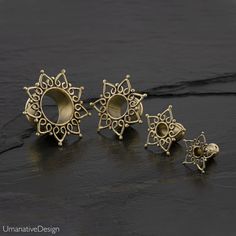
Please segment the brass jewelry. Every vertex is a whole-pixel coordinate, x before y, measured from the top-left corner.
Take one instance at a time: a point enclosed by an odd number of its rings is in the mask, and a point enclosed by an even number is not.
[[[40,136],[41,135],[46,134],[53,135],[57,140],[59,145],[61,146],[63,141],[67,135],[72,134],[82,137],[80,129],[80,120],[84,117],[90,114],[83,105],[83,101],[80,100],[82,92],[84,88],[82,87],[73,87],[68,81],[65,74],[67,71],[63,70],[55,77],[51,77],[46,74],[43,70],[41,70],[38,82],[34,86],[30,87],[24,87],[29,97],[26,103],[24,113],[26,117],[32,124],[36,125],[36,135]],[[56,103],[58,107],[59,116],[57,122],[51,121],[45,114],[43,107],[43,100],[44,96],[51,97]]]
[[[172,106],[170,105],[166,110],[161,113],[158,113],[156,116],[152,115],[146,114],[148,125],[148,132],[146,144],[144,145],[146,149],[149,145],[154,145],[159,146],[168,155],[170,155],[170,148],[173,142],[177,142],[183,138],[185,134],[186,129],[184,128],[182,124],[176,122],[176,121],[173,116],[172,111]]]
[[[100,98],[94,102],[91,102],[90,105],[94,107],[97,111],[100,118],[97,131],[107,128],[113,130],[115,134],[119,136],[119,139],[123,139],[123,133],[126,128],[133,124],[138,123],[142,123],[141,117],[143,112],[143,106],[141,102],[147,95],[145,94],[136,93],[134,89],[131,88],[130,79],[129,81],[130,76],[128,74],[122,82],[114,84],[110,83],[103,79],[103,92],[100,96]]]
[[[219,146],[213,143],[207,144],[206,142],[206,138],[204,134],[204,132],[202,132],[196,139],[190,140],[184,140],[184,141],[186,145],[186,151],[185,162],[184,160],[183,164],[192,164],[196,165],[199,170],[203,173],[205,173],[206,161],[214,157],[219,153]]]

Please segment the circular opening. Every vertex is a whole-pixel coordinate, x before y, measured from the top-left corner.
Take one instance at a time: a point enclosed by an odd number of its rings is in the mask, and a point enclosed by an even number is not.
[[[52,88],[45,93],[42,99],[42,106],[43,112],[47,118],[50,122],[58,124],[62,124],[66,123],[72,119],[73,115],[73,104],[71,100],[69,95],[64,91],[62,89]]]
[[[199,147],[195,147],[194,150],[194,155],[197,157],[201,157],[203,153],[203,150]]]
[[[56,123],[58,119],[59,115],[58,107],[56,102],[55,101],[55,100],[48,96],[44,96],[43,98],[42,105],[43,111],[46,116],[51,122]]]
[[[168,134],[168,130],[169,132],[168,127],[165,123],[160,122],[157,126],[156,128],[156,132],[159,137],[162,138],[166,137]]]
[[[126,112],[128,108],[128,103],[125,97],[121,95],[113,95],[108,102],[108,112],[113,118],[118,119],[125,115]]]

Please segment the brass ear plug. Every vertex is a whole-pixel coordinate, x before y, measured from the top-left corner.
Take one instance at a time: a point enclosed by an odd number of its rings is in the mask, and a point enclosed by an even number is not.
[[[28,94],[29,98],[26,103],[24,113],[27,119],[36,126],[36,135],[40,136],[41,135],[46,134],[53,135],[57,140],[60,147],[66,136],[66,135],[73,134],[82,137],[80,129],[80,123],[81,119],[90,114],[83,105],[83,101],[80,100],[84,87],[73,87],[68,81],[65,74],[67,71],[63,70],[55,77],[51,77],[46,74],[43,70],[41,70],[38,82],[33,86],[24,88]],[[46,96],[52,98],[56,103],[58,107],[58,118],[56,122],[53,121],[48,118],[44,111],[43,105],[43,101]]]
[[[183,138],[185,134],[186,130],[183,126],[182,124],[176,122],[176,121],[173,116],[172,111],[172,106],[170,105],[166,110],[161,113],[158,113],[156,116],[147,114],[146,115],[148,123],[148,131],[147,140],[145,146],[146,149],[149,145],[154,145],[158,146],[168,155],[170,155],[170,148],[173,142],[177,142]]]
[[[129,79],[130,77],[128,74],[122,82],[114,84],[110,83],[105,80],[103,82],[103,93],[101,94],[99,99],[94,102],[91,102],[90,105],[94,107],[97,111],[100,118],[97,131],[107,128],[111,129],[115,134],[119,136],[119,139],[123,139],[123,134],[125,129],[131,125],[137,123],[142,123],[141,117],[143,112],[143,106],[141,102],[147,95],[146,94],[142,94],[135,92],[135,90],[131,88],[131,84]]]
[[[184,141],[186,145],[186,151],[185,162],[184,160],[183,164],[192,164],[196,165],[199,170],[203,173],[205,173],[206,163],[207,160],[214,157],[219,153],[219,149],[218,145],[213,143],[207,144],[206,142],[206,138],[204,134],[204,132],[202,132],[196,139],[190,140],[184,140]]]

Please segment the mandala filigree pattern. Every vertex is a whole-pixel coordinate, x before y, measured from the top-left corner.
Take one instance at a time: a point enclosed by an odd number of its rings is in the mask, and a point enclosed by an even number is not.
[[[206,142],[206,138],[203,132],[195,139],[191,140],[184,140],[186,147],[186,151],[185,162],[184,160],[183,164],[192,164],[196,165],[199,170],[203,173],[205,173],[206,163],[206,162],[208,159],[217,155],[219,151],[219,146],[213,143],[207,144]]]
[[[24,88],[28,94],[29,98],[26,103],[24,113],[28,120],[36,125],[36,135],[41,135],[46,134],[53,135],[57,140],[60,147],[66,136],[66,135],[73,134],[82,137],[80,129],[80,123],[81,119],[90,114],[83,105],[83,101],[80,100],[84,87],[73,87],[68,81],[65,74],[65,70],[63,70],[55,77],[50,77],[42,70],[39,77],[39,81],[33,86]],[[57,122],[54,122],[47,117],[43,109],[43,100],[44,96],[49,96],[55,101],[58,106],[58,110],[59,116]]]
[[[146,115],[148,123],[148,131],[147,140],[145,146],[146,147],[148,147],[148,145],[154,145],[159,146],[162,150],[166,152],[167,155],[170,155],[170,148],[173,142],[176,142],[183,138],[184,135],[186,130],[185,129],[182,124],[176,122],[176,121],[173,116],[172,111],[172,106],[170,105],[164,112],[160,113],[159,113],[155,116],[147,114]]]
[[[142,123],[141,116],[143,112],[143,107],[141,101],[148,95],[138,93],[132,88],[129,79],[129,75],[127,75],[125,79],[120,83],[113,84],[108,82],[105,79],[103,82],[103,92],[98,100],[97,100],[89,105],[93,106],[96,110],[100,118],[98,126],[98,131],[107,128],[113,130],[115,134],[119,136],[119,139],[123,139],[123,133],[126,128],[133,124],[138,123]]]

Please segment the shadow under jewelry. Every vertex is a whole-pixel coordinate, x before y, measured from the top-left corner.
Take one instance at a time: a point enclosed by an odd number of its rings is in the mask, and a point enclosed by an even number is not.
[[[179,160],[183,159],[184,155],[185,155],[183,146],[178,143],[173,143],[170,149],[170,153],[169,157],[165,152],[155,149],[157,148],[156,146],[152,147],[149,147],[145,150],[149,153],[148,157],[149,159],[153,159],[157,160],[157,159],[161,160],[165,160],[172,161]]]
[[[43,136],[38,138],[37,138],[35,142],[30,145],[29,150],[29,155],[31,159],[31,160],[38,169],[40,171],[49,171],[58,169],[70,164],[71,163],[77,159],[83,157],[84,152],[85,148],[86,145],[82,145],[80,141],[80,139],[78,139],[69,145],[65,142],[63,147],[58,147],[56,140],[54,139],[50,136]]]
[[[98,133],[101,138],[102,138],[101,140],[105,142],[106,145],[110,142],[112,141],[113,142],[119,143],[126,147],[131,147],[129,146],[134,145],[138,143],[139,143],[140,139],[139,136],[139,132],[138,134],[137,130],[132,127],[129,127],[125,129],[124,134],[124,139],[122,140],[120,140],[118,136],[112,133],[112,136],[110,136],[103,134],[100,132]]]
[[[172,178],[172,176],[176,174],[178,168],[179,163],[183,158],[184,153],[184,149],[180,144],[176,143],[175,143],[171,146],[170,153],[171,153],[170,156],[167,156],[165,152],[157,152],[152,149],[146,149],[146,150],[148,153],[148,159],[153,162],[157,169],[160,174],[163,174],[168,176]]]
[[[113,157],[114,155],[119,157],[120,160],[124,159],[135,160],[137,155],[137,151],[140,146],[142,145],[139,134],[135,128],[131,127],[127,127],[124,133],[124,138],[123,140],[119,140],[117,136],[118,135],[112,134],[112,138],[111,136],[107,136],[103,134],[99,133],[100,141],[102,147]]]
[[[206,169],[205,173],[200,173],[202,172],[198,170],[195,165],[188,165],[184,164],[185,169],[189,172],[187,173],[190,173],[196,175],[198,173],[199,176],[207,176],[214,168],[215,167],[217,166],[217,163],[214,158],[210,158],[210,159],[206,161]]]

